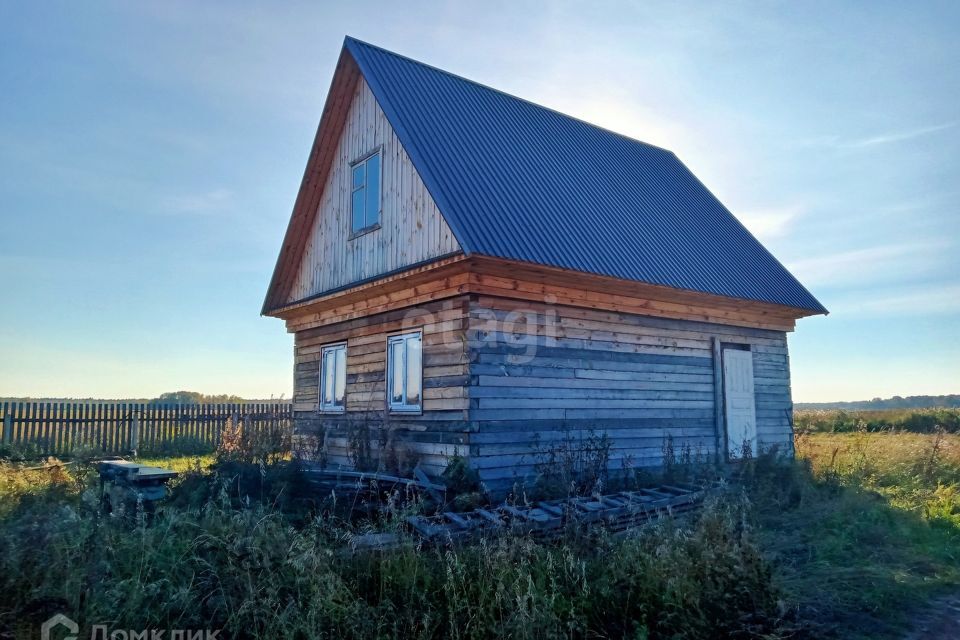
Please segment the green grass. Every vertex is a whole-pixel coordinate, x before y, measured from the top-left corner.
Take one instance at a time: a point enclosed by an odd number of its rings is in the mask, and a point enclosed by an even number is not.
[[[184,455],[169,457],[152,457],[146,456],[137,458],[137,462],[148,465],[170,469],[181,473],[199,470],[207,470],[215,461],[215,456],[211,454],[206,455]]]
[[[895,638],[901,636],[914,610],[939,593],[960,588],[960,436],[856,432],[852,434],[807,434],[797,438],[798,463],[780,465],[762,457],[741,466],[742,482],[709,503],[697,521],[666,521],[626,539],[572,531],[556,543],[541,543],[524,536],[495,537],[470,546],[420,549],[413,540],[393,551],[349,553],[350,539],[373,528],[398,531],[408,510],[394,508],[378,522],[348,522],[330,513],[304,511],[302,479],[288,463],[264,467],[233,462],[212,467],[213,457],[183,457],[143,461],[185,472],[171,499],[153,518],[135,510],[122,517],[99,514],[94,472],[81,464],[31,471],[10,464],[0,465],[0,619],[0,635],[35,635],[38,623],[55,612],[65,612],[85,625],[106,624],[115,629],[224,628],[223,637],[613,638]]]
[[[5,516],[23,500],[29,497],[37,498],[51,492],[72,494],[90,488],[94,482],[95,469],[89,462],[81,460],[73,461],[62,461],[51,458],[47,460],[9,462],[0,459],[0,516]],[[140,458],[136,460],[144,464],[168,468],[181,473],[208,469],[214,461],[214,455],[202,456],[178,456],[161,458]]]
[[[815,475],[860,489],[877,492],[896,508],[913,514],[935,525],[960,527],[960,497],[957,492],[960,482],[960,434],[868,433],[861,432],[850,435],[822,434],[798,437],[798,451],[803,458],[809,460]]]
[[[799,410],[795,412],[795,426],[798,433],[812,432],[851,433],[864,430],[869,432],[892,431],[906,431],[920,433],[933,433],[940,430],[950,433],[960,433],[960,408],[929,408],[922,409],[848,410]]]
[[[258,471],[254,464],[254,476],[262,476],[265,492],[233,493],[240,484],[228,477],[240,466],[217,467],[215,476],[192,473],[175,492],[170,504],[151,518],[134,510],[125,517],[101,515],[80,470],[49,476],[44,492],[21,496],[0,520],[0,586],[10,610],[0,616],[0,631],[28,636],[47,616],[64,611],[83,625],[102,624],[121,629],[224,628],[224,637],[451,638],[554,638],[577,637],[695,638],[717,633],[747,633],[746,637],[780,637],[792,629],[792,621],[782,619],[770,570],[745,523],[745,506],[740,500],[713,502],[694,526],[680,527],[668,520],[630,539],[616,539],[600,531],[588,536],[572,531],[561,543],[539,543],[526,536],[505,535],[460,548],[418,548],[415,539],[390,552],[350,554],[348,541],[371,526],[321,514],[296,524],[275,507],[281,494],[294,489],[271,478],[283,465]],[[388,512],[378,526],[397,531],[406,511]],[[205,498],[198,506],[173,506],[191,503],[180,493],[189,491]]]
[[[860,432],[852,434],[814,434],[797,437],[798,465],[784,470],[779,482],[756,487],[753,492],[758,531],[762,546],[775,565],[777,580],[790,604],[822,635],[843,638],[897,637],[909,623],[914,610],[939,593],[960,590],[960,436]]]

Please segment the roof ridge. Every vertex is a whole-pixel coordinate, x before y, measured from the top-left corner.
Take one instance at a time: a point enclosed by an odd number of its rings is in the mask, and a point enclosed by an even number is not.
[[[358,44],[401,59],[461,81],[466,82],[481,88],[530,105],[593,128],[619,137],[631,142],[643,145],[650,148],[667,153],[676,155],[671,149],[641,140],[620,132],[599,125],[582,118],[565,113],[556,109],[510,93],[483,83],[452,72],[351,36],[347,35],[344,40],[344,47],[349,43]]]
[[[673,152],[346,35],[341,55],[355,62],[465,254],[487,255],[735,298],[763,301],[823,314],[827,310]],[[524,178],[531,164],[537,166],[538,192]],[[596,210],[605,211],[608,217],[593,223],[584,218]]]

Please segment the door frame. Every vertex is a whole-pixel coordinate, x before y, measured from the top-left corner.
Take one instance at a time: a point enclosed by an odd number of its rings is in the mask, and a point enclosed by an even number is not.
[[[724,373],[723,353],[724,349],[729,349],[750,352],[752,358],[752,346],[748,343],[723,342],[718,337],[713,337],[715,405],[716,439],[718,448],[717,459],[728,464],[742,461],[742,458],[731,458],[730,453],[726,411],[726,377]],[[722,445],[722,457],[719,449]]]

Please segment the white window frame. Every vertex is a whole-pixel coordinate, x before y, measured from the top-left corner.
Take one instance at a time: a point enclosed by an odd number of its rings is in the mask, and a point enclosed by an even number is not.
[[[343,342],[341,343],[332,344],[322,346],[319,367],[320,371],[318,393],[318,403],[319,411],[325,413],[345,413],[346,409],[346,373],[347,343]],[[333,382],[334,396],[334,401],[330,403],[325,402],[325,393],[327,370],[326,365],[326,359],[328,354],[333,354],[334,358],[338,352],[342,352],[344,364],[342,374],[344,378],[344,394],[343,405],[336,404],[337,369],[335,361],[334,366],[334,378]]]
[[[423,383],[423,330],[417,330],[389,336],[387,342],[386,367],[386,387],[385,392],[387,407],[390,412],[399,413],[422,413],[424,388]],[[418,373],[420,378],[420,395],[417,404],[410,404],[407,400],[408,369],[406,365],[406,359],[408,351],[406,345],[412,338],[416,338],[420,346],[420,368]],[[393,402],[392,397],[394,368],[392,360],[393,345],[400,342],[404,343],[403,355],[404,359],[401,369],[404,373],[403,384],[403,401],[399,403]]]
[[[383,185],[383,156],[381,147],[377,147],[350,164],[349,176],[350,190],[349,206],[350,212],[349,216],[351,233],[351,238],[367,233],[380,227],[382,215]],[[375,156],[379,156],[377,181],[378,187],[378,197],[376,211],[376,219],[371,223],[367,224],[366,197],[366,190],[368,186],[368,169],[365,164]],[[353,210],[354,194],[360,189],[364,190],[364,226],[358,229],[353,228],[354,211]],[[364,165],[364,183],[360,186],[355,186],[353,179],[354,169],[360,165]]]

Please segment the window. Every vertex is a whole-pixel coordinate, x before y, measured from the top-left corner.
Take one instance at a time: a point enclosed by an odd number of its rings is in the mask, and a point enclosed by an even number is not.
[[[387,385],[387,399],[389,409],[393,411],[420,411],[422,404],[422,337],[420,332],[399,335],[388,338],[387,369],[388,374]]]
[[[320,384],[320,410],[327,412],[343,412],[345,408],[346,356],[346,344],[340,344],[321,348]]]
[[[357,233],[371,228],[379,224],[380,206],[380,195],[381,161],[380,152],[378,151],[351,165],[352,193],[352,232]]]

